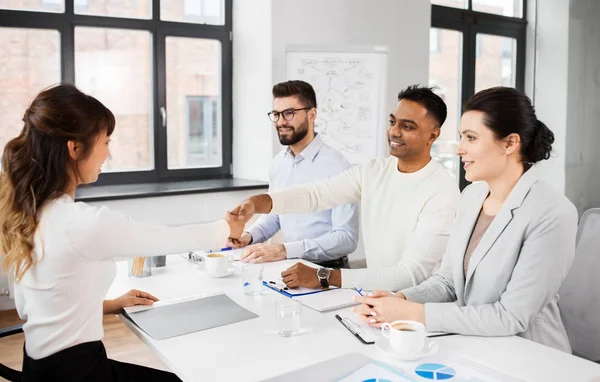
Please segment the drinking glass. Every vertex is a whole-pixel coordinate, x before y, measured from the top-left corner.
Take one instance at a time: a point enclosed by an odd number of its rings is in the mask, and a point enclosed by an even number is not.
[[[262,286],[263,276],[262,278],[264,268],[262,265],[248,264],[241,268],[242,274],[244,292],[247,295],[255,296],[263,294],[262,293],[263,284]]]
[[[289,337],[298,333],[301,326],[301,313],[302,307],[301,303],[291,298],[288,298],[276,301],[277,330],[278,334],[284,337]]]

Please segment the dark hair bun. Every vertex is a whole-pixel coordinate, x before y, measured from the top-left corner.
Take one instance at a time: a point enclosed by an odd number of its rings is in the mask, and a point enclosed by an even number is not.
[[[525,161],[531,163],[535,163],[540,161],[549,159],[552,149],[552,145],[555,139],[553,133],[544,123],[537,119],[535,126],[534,135],[529,147],[525,151],[527,154],[527,158],[524,158]]]

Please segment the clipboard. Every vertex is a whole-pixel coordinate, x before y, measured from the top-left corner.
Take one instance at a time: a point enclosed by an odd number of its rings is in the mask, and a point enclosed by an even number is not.
[[[339,315],[336,314],[335,316],[345,328],[349,330],[359,341],[366,345],[370,345],[375,344],[376,338],[373,338],[367,333],[360,329],[360,326],[351,320],[347,318],[343,318]]]
[[[338,287],[332,286],[327,290],[319,289],[300,288],[288,289],[284,284],[273,281],[263,281],[263,285],[287,297],[294,298],[292,297],[304,296],[318,293],[325,292],[332,290],[339,289]]]

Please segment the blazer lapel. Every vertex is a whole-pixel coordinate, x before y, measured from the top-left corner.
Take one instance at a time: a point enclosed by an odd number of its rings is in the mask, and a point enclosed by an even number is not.
[[[476,223],[483,204],[489,193],[489,189],[485,183],[484,183],[479,191],[471,196],[468,209],[465,213],[464,218],[461,218],[461,222],[464,226],[464,228],[456,232],[459,236],[457,243],[460,243],[458,249],[459,253],[462,253],[461,261],[457,263],[454,270],[455,280],[455,292],[460,303],[463,299],[465,287],[463,266],[465,253],[469,243],[471,235]]]
[[[513,211],[520,207],[531,188],[538,181],[537,169],[533,167],[523,174],[503,204],[498,213],[482,237],[480,242],[474,251],[469,262],[467,276],[465,282],[465,292],[474,273],[478,265],[482,260],[513,218]],[[468,234],[472,234],[472,227]],[[470,241],[470,235],[466,242]]]

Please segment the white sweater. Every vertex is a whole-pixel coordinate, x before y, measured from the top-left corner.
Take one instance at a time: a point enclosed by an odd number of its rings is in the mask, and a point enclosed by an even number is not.
[[[355,284],[367,290],[382,289],[394,291],[418,285],[430,276],[438,267],[446,247],[453,221],[455,208],[459,199],[459,192],[456,183],[444,168],[433,158],[425,167],[415,173],[401,173],[397,168],[397,158],[391,157],[386,159],[377,158],[364,165],[354,167],[335,177],[309,185],[269,193],[273,201],[272,214],[320,211],[342,204],[361,202],[360,220],[368,269],[342,270],[342,287],[351,287]]]
[[[225,220],[207,224],[170,227],[144,224],[135,221],[124,215],[112,211],[105,207],[97,208],[81,203],[75,203],[67,194],[45,205],[34,239],[35,243],[33,254],[36,263],[27,271],[21,282],[15,285],[15,302],[20,317],[27,321],[23,327],[28,355],[36,360],[81,343],[101,340],[103,336],[102,320],[104,299],[116,273],[115,257],[154,256],[222,246],[229,235],[229,227]]]

